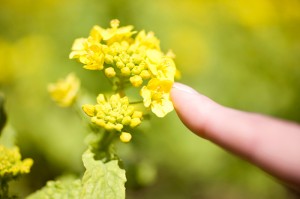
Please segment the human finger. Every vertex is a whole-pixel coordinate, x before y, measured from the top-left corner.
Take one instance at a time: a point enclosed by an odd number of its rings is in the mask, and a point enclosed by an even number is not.
[[[294,187],[300,187],[300,126],[297,124],[268,117],[253,113],[244,112],[225,107],[220,105],[189,87],[179,83],[175,83],[171,92],[171,97],[175,108],[178,115],[184,124],[192,131],[198,135],[209,140],[251,162],[255,164],[264,170]]]

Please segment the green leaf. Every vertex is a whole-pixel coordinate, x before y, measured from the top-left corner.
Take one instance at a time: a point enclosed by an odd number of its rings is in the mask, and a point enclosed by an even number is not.
[[[95,198],[108,199],[121,199],[125,198],[125,184],[126,180],[125,171],[119,167],[117,160],[110,161],[104,164],[102,161],[94,159],[94,154],[89,150],[84,153],[82,158],[86,171],[82,179],[82,186],[81,199],[91,199]]]
[[[86,170],[83,177],[81,181],[79,180],[74,180],[74,178],[68,179],[63,179],[55,181],[49,181],[45,187],[27,197],[26,199],[89,199],[125,199],[125,184],[126,180],[125,171],[119,167],[117,160],[110,161],[106,163],[99,160],[94,160],[94,154],[89,150],[84,153],[82,158]]]
[[[79,197],[81,190],[81,182],[78,178],[78,180],[71,180],[70,179],[66,180],[48,181],[46,186],[40,190],[32,194],[25,199],[78,199],[81,197]]]

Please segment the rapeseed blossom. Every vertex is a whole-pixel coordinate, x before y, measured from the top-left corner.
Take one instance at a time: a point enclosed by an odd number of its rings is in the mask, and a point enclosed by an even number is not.
[[[143,87],[141,90],[141,95],[143,98],[143,102],[145,106],[146,107],[150,107],[153,113],[154,113],[159,117],[164,117],[165,115],[173,110],[173,105],[170,99],[170,91],[172,87],[173,82],[171,80],[167,80],[151,79],[148,84],[148,85]]]
[[[134,128],[140,124],[143,116],[142,112],[135,110],[134,106],[130,105],[127,96],[121,98],[119,94],[113,94],[107,101],[103,94],[99,94],[97,98],[97,104],[93,105],[87,104],[82,107],[83,111],[89,116],[91,117],[91,121],[95,124],[109,131],[114,131],[121,132],[120,139],[124,142],[128,142],[131,138],[131,134],[129,136],[127,132],[123,132],[123,129]]]
[[[0,145],[0,178],[3,179],[12,179],[17,177],[23,174],[26,174],[30,172],[30,169],[33,163],[33,160],[28,158],[23,160],[21,160],[21,155],[18,147],[14,147],[10,149]]]
[[[76,99],[79,89],[80,85],[80,81],[75,75],[71,73],[65,79],[61,79],[59,80],[55,83],[53,83],[48,86],[48,90],[51,95],[52,99],[57,102],[57,104],[63,107],[66,107],[72,105]]]
[[[168,113],[173,110],[173,106],[170,100],[170,91],[175,77],[178,73],[174,61],[174,54],[169,51],[167,54],[163,53],[160,48],[160,42],[155,36],[153,32],[147,32],[143,30],[139,32],[133,30],[133,26],[128,26],[120,27],[120,23],[116,18],[110,22],[110,28],[105,29],[99,26],[94,26],[87,38],[80,38],[75,40],[69,58],[76,59],[83,64],[85,69],[92,70],[103,70],[104,75],[111,79],[115,79],[118,84],[115,90],[117,92],[128,87],[128,83],[135,87],[140,89],[140,94],[143,99],[145,107],[151,109],[153,113],[159,117],[163,117]],[[107,129],[111,129],[119,130],[123,128],[119,122],[117,126],[110,123],[103,123],[103,117],[100,121],[99,118],[92,121]],[[90,116],[94,118],[96,117],[91,115],[91,110],[92,106],[86,105],[83,110]]]
[[[147,58],[146,62],[149,68],[149,69],[155,78],[162,80],[169,80],[174,81],[174,79],[176,72],[176,67],[174,62],[171,56],[167,55],[167,56],[162,53],[161,51],[155,50],[148,50],[147,53]]]

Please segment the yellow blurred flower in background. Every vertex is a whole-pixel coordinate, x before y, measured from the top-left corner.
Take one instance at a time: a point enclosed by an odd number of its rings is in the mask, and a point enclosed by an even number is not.
[[[231,0],[229,1],[225,1],[223,2],[225,6],[228,6],[229,14],[234,15],[237,20],[244,25],[253,28],[259,28],[264,26],[273,24],[277,22],[278,18],[277,12],[275,7],[273,1],[268,0],[264,0],[242,1],[235,1]]]
[[[67,107],[72,105],[75,101],[80,87],[80,80],[72,73],[65,78],[66,79],[61,79],[54,83],[48,85],[48,90],[53,100],[59,105],[63,107]]]
[[[14,147],[9,149],[1,145],[0,146],[0,177],[2,180],[5,179],[12,179],[19,176],[23,174],[26,174],[30,172],[30,169],[33,164],[33,160],[29,158],[22,160],[20,159],[22,158],[18,147]]]
[[[49,58],[51,54],[51,46],[47,38],[42,36],[34,35],[29,35],[21,38],[15,41],[8,41],[0,37],[0,84],[7,85],[27,78],[31,79],[32,75],[38,78],[41,73],[42,73],[41,66],[46,65]],[[19,70],[22,68],[24,70]]]

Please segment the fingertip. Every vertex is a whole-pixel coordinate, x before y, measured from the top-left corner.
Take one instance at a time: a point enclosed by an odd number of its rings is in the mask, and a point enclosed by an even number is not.
[[[179,91],[177,90],[190,94],[198,94],[198,92],[192,88],[186,85],[181,83],[175,82],[172,87],[172,91]]]
[[[213,108],[217,104],[205,96],[199,93],[192,88],[186,85],[179,83],[174,83],[171,92],[171,98],[173,102],[174,107],[179,117],[184,124],[192,131],[202,137],[204,137],[204,133],[207,120],[212,113],[208,110]]]

